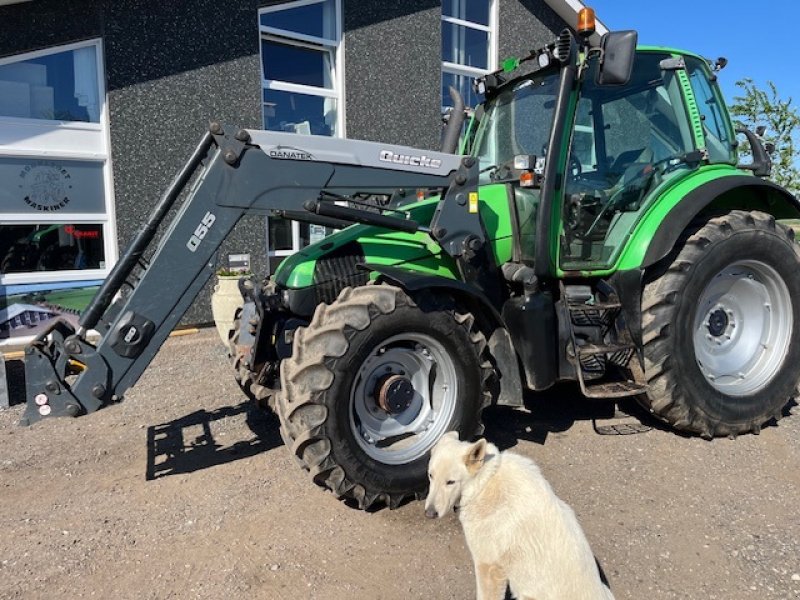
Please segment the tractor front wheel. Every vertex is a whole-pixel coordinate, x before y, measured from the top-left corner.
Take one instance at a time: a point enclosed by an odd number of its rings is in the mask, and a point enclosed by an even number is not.
[[[711,219],[685,238],[661,270],[651,275],[643,293],[643,321],[645,370],[651,391],[641,400],[651,412],[678,429],[696,433],[708,438],[750,432],[758,433],[765,422],[782,417],[782,408],[797,394],[800,371],[800,250],[791,231],[766,213],[736,211]]]
[[[463,439],[481,432],[480,412],[490,399],[485,385],[492,368],[486,357],[486,339],[474,326],[474,317],[458,311],[452,302],[432,295],[412,299],[402,289],[387,285],[368,285],[344,290],[331,305],[319,304],[309,326],[295,332],[292,355],[281,364],[282,390],[276,403],[283,439],[317,484],[327,487],[339,497],[354,499],[363,510],[378,501],[395,508],[405,497],[421,497],[427,486],[427,465],[430,448],[446,431],[457,430]]]

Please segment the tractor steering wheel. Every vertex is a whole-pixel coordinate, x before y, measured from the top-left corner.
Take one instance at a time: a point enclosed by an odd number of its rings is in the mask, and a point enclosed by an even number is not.
[[[571,153],[568,160],[567,172],[572,179],[578,179],[582,174],[582,165],[579,159],[575,155]]]

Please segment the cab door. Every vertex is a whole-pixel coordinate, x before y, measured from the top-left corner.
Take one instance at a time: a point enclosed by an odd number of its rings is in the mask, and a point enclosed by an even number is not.
[[[683,99],[681,85],[676,71],[662,68],[662,61],[673,57],[668,53],[639,51],[630,81],[623,86],[601,86],[596,84],[596,59],[592,59],[581,84],[566,168],[562,202],[562,225],[559,243],[559,266],[562,271],[592,271],[606,269],[612,266],[630,232],[647,205],[653,191],[666,179],[692,166],[685,159],[696,147]]]

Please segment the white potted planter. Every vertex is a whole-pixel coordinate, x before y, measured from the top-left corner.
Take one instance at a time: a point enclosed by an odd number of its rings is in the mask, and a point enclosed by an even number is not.
[[[229,331],[233,328],[235,313],[243,304],[243,299],[239,291],[238,285],[239,279],[246,275],[242,273],[231,274],[227,271],[222,270],[218,273],[216,282],[211,298],[212,313],[218,333],[223,343],[227,348]]]

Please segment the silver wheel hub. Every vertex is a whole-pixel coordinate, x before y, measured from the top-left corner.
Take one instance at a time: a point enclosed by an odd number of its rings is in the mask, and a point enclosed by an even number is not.
[[[452,359],[440,342],[425,334],[409,333],[391,337],[372,350],[358,370],[351,389],[350,424],[356,441],[368,456],[385,464],[403,464],[414,461],[424,455],[447,429],[455,410],[458,388],[455,366]]]
[[[737,261],[719,272],[708,284],[701,294],[694,318],[693,340],[696,361],[707,381],[717,390],[731,396],[742,396],[756,393],[768,385],[781,366],[788,350],[793,322],[792,302],[787,286],[776,270],[759,260]]]

